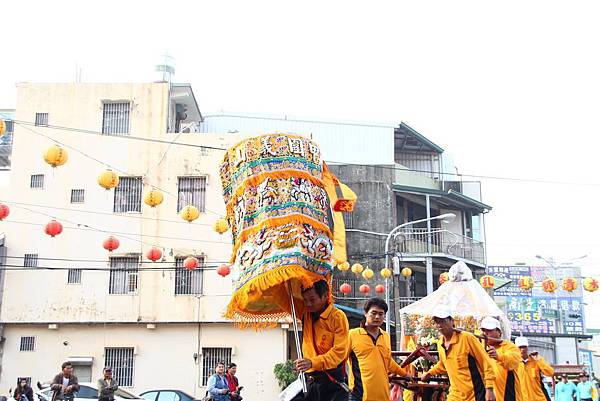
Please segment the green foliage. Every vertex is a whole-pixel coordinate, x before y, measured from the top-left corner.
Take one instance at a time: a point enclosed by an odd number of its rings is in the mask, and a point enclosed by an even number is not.
[[[294,370],[292,361],[290,360],[283,363],[279,363],[274,366],[274,373],[278,381],[279,385],[282,390],[284,389],[297,379],[298,374]]]

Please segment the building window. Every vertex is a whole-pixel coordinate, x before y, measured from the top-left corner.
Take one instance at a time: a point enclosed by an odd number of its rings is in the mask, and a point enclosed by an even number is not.
[[[110,366],[113,370],[113,378],[123,387],[133,387],[134,361],[134,348],[130,347],[121,347],[119,348],[105,348],[105,361],[104,366]]]
[[[83,189],[72,189],[71,192],[71,203],[84,203],[85,195],[85,190]]]
[[[20,351],[34,351],[35,349],[35,337],[31,336],[20,337]]]
[[[35,125],[38,126],[47,126],[48,124],[48,113],[36,113],[35,120]]]
[[[35,175],[31,175],[30,182],[30,187],[33,188],[38,188],[43,189],[44,185],[44,175],[42,174],[37,174]]]
[[[108,102],[103,104],[103,110],[102,133],[107,134],[129,134],[130,102]]]
[[[38,265],[38,254],[25,254],[24,257],[24,267],[37,267]]]
[[[206,386],[208,379],[212,374],[217,363],[220,362],[224,363],[226,367],[231,361],[232,348],[202,348],[202,386]]]
[[[68,279],[67,283],[70,284],[81,284],[82,270],[80,269],[69,269],[68,272]]]
[[[136,293],[138,288],[138,277],[139,257],[115,257],[110,259],[110,268],[111,266],[109,281],[109,294],[129,294]]]
[[[183,263],[186,258],[178,257],[175,260],[176,271],[175,272],[175,295],[200,295],[202,292],[202,288],[203,270],[199,268],[193,270],[189,270],[185,268]],[[196,256],[200,263],[200,267],[204,262],[203,257]]]
[[[119,185],[115,188],[114,199],[114,212],[118,213],[131,212],[141,212],[142,192],[142,177],[119,177]]]
[[[205,212],[206,177],[178,177],[178,205],[177,212],[181,211],[185,206],[190,205],[197,207],[200,212]]]

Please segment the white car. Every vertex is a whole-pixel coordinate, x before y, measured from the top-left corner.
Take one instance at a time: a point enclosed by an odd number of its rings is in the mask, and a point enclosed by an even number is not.
[[[79,382],[80,390],[75,393],[74,401],[79,401],[98,400],[98,391],[95,383],[87,382]],[[142,398],[126,390],[119,388],[115,393],[115,401],[139,400],[143,400]],[[49,387],[47,387],[35,392],[36,397],[41,401],[51,401],[53,390]]]

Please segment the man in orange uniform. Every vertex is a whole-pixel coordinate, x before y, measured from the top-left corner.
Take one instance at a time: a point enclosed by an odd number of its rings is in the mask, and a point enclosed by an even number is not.
[[[495,374],[493,365],[479,340],[473,334],[466,332],[456,332],[450,310],[444,305],[439,305],[433,314],[434,321],[441,335],[438,345],[439,362],[423,375],[422,380],[427,382],[432,375],[446,373],[451,381],[447,401],[495,401],[494,388]]]
[[[307,377],[308,391],[305,395],[301,393],[294,397],[294,401],[304,400],[317,401],[346,401],[348,397],[345,370],[346,355],[348,346],[348,339],[349,325],[346,315],[330,302],[329,287],[326,281],[322,280],[314,283],[312,287],[304,289],[302,293],[304,304],[298,308],[302,321],[302,348],[303,358],[294,362],[296,369],[301,372],[306,372]]]
[[[526,401],[550,401],[550,397],[544,386],[542,375],[553,376],[554,372],[553,368],[536,352],[536,353],[529,354],[527,337],[516,337],[515,342],[516,346],[520,348],[521,352],[521,356],[524,366],[523,376],[521,381],[523,389],[525,393]]]
[[[349,346],[348,350],[350,367],[349,374],[349,385],[352,390],[348,399],[350,401],[390,401],[389,372],[404,376],[408,373],[396,363],[392,357],[390,335],[381,329],[388,306],[385,301],[379,298],[370,298],[364,306],[365,318],[364,326],[350,330],[349,335]]]
[[[492,360],[496,370],[496,378],[494,384],[494,391],[497,401],[525,401],[522,392],[521,379],[523,372],[523,365],[521,362],[521,353],[518,347],[508,340],[501,340],[502,333],[500,323],[495,317],[485,317],[480,324],[481,331],[489,338],[486,342],[488,350],[488,354]]]

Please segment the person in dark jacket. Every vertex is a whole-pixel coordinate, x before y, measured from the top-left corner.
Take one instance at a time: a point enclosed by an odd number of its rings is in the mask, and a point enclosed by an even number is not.
[[[228,383],[228,387],[230,391],[229,396],[232,401],[241,401],[242,399],[239,393],[242,388],[239,384],[238,378],[235,376],[237,369],[237,365],[234,363],[230,363],[227,367],[227,372],[225,376]]]
[[[103,371],[103,378],[98,380],[97,386],[98,388],[98,399],[101,401],[114,401],[114,392],[118,389],[118,385],[116,381],[112,377],[112,368],[106,366]]]
[[[15,389],[13,397],[17,401],[34,401],[33,396],[33,392],[32,388],[28,384],[27,379],[20,379],[17,384],[17,388]]]
[[[77,377],[73,373],[73,368],[71,362],[66,362],[62,364],[62,372],[56,375],[52,382],[51,389],[53,390],[52,401],[61,400],[68,401],[72,401],[76,392],[80,390]]]

